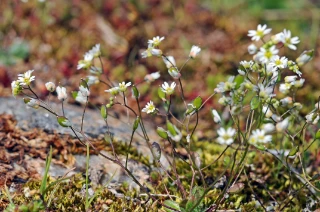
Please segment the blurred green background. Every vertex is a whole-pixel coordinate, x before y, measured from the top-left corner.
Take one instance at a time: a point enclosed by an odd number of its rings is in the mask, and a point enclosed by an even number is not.
[[[252,0],[205,0],[201,1],[191,0],[183,0],[162,1],[158,0],[120,1],[106,1],[98,0],[88,1],[72,0],[68,1],[60,0],[43,1],[31,0],[1,0],[0,5],[0,92],[2,96],[11,95],[10,82],[15,79],[17,74],[34,68],[37,78],[35,85],[41,94],[46,95],[44,83],[50,80],[68,87],[72,90],[78,86],[79,79],[88,75],[84,70],[76,70],[77,61],[82,59],[84,53],[97,43],[101,44],[104,60],[105,71],[114,81],[131,81],[135,83],[140,82],[146,74],[156,71],[161,71],[161,80],[155,81],[153,90],[147,85],[141,85],[142,100],[147,101],[155,97],[156,89],[164,80],[172,81],[161,59],[154,58],[142,59],[139,54],[147,47],[147,40],[157,35],[166,37],[161,47],[166,54],[175,56],[177,63],[182,65],[188,55],[190,48],[193,44],[198,45],[203,49],[197,60],[189,62],[183,72],[183,80],[188,101],[199,95],[205,98],[210,95],[218,82],[225,80],[228,75],[237,74],[237,66],[241,60],[250,60],[251,56],[247,52],[247,46],[252,42],[247,36],[248,29],[256,29],[257,24],[267,24],[272,30],[273,35],[280,32],[285,28],[292,31],[293,36],[299,36],[301,41],[296,51],[284,50],[286,54],[293,60],[307,49],[315,48],[315,57],[312,62],[304,67],[302,71],[307,83],[299,93],[301,97],[312,102],[320,95],[318,79],[320,78],[319,41],[320,2],[315,0],[285,0],[281,1],[271,0],[256,1]],[[100,103],[105,101],[104,86],[94,88],[97,94],[92,97],[94,102]],[[219,107],[215,100],[207,102],[210,106]]]

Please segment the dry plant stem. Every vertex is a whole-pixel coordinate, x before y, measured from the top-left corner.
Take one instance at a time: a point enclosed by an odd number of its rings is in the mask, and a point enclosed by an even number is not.
[[[102,61],[101,56],[99,56],[99,60],[101,65],[102,71],[103,72],[104,71],[104,67]],[[112,86],[110,87],[114,87],[113,83],[112,82],[107,75],[105,75],[107,79]]]
[[[192,193],[192,191],[194,183],[195,175],[196,175],[194,170],[192,166],[190,166],[190,167],[192,171],[192,176],[190,188],[189,197],[191,197]]]
[[[181,74],[182,69],[183,69],[190,59],[190,57],[188,57],[188,58],[182,66],[179,71]]]
[[[65,116],[64,106],[64,102],[63,100],[61,104],[62,106],[62,111],[64,118]]]
[[[176,177],[176,182],[181,194],[182,194],[184,200],[185,198],[186,200],[186,192],[183,186],[182,186],[180,178],[176,168],[175,157],[174,150],[175,152],[173,144],[168,136],[168,141],[171,145],[172,151],[172,165],[173,171]]]
[[[196,123],[190,136],[191,139],[198,125],[199,118],[198,114],[198,110],[196,110]],[[190,145],[189,146],[190,148]]]
[[[106,85],[110,88],[114,87],[113,86],[104,81],[100,79],[99,78],[99,82],[100,82]]]
[[[140,126],[142,130],[144,135],[147,142],[149,143],[149,139],[146,131],[145,128],[142,117],[141,113],[141,109],[140,105],[139,100],[140,99],[136,98],[136,102],[138,107],[139,115],[141,119],[140,122]]]
[[[187,106],[184,96],[184,91],[182,85],[181,79],[179,77],[178,81],[179,81],[181,96],[182,101],[183,100],[185,107],[187,110]]]
[[[36,99],[39,99],[38,95],[34,92],[30,86],[29,84],[28,86],[29,90],[35,95]]]

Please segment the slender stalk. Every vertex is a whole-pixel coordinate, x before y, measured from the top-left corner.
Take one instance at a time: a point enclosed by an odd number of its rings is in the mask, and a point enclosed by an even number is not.
[[[84,117],[88,103],[88,97],[87,95],[85,106],[82,114],[81,125],[81,133],[83,130]]]
[[[133,138],[133,137],[135,130],[133,130],[131,134],[130,142],[128,147],[127,152],[125,166],[127,169],[127,165],[129,154],[129,153],[131,146]]]

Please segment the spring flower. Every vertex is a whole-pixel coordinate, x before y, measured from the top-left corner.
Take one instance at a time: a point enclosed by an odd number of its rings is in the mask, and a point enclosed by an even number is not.
[[[94,58],[94,54],[93,56],[90,52],[88,52],[84,55],[84,59],[79,61],[77,66],[77,70],[84,68],[89,68],[91,66],[93,58]]]
[[[282,106],[289,106],[287,105],[292,104],[293,101],[291,97],[286,97],[280,100]]]
[[[251,55],[256,53],[257,49],[257,48],[254,44],[250,44],[248,47],[248,53],[251,54]]]
[[[161,41],[165,39],[165,37],[156,36],[155,38],[154,36],[152,40],[148,40],[148,44],[154,47],[160,46],[158,45],[162,42]]]
[[[169,95],[171,95],[174,91],[174,89],[176,85],[175,81],[174,83],[173,81],[169,87],[169,84],[166,82],[164,82],[162,85],[162,91]]]
[[[217,130],[217,132],[219,136],[217,139],[217,142],[222,145],[229,145],[233,143],[234,142],[234,138],[236,131],[236,130],[232,128],[228,128],[226,131],[224,128],[221,128]]]
[[[79,88],[79,90],[84,97],[88,97],[90,94],[90,93],[89,89],[81,85]]]
[[[52,82],[47,82],[45,85],[47,90],[50,92],[54,92],[56,87],[54,83]]]
[[[299,88],[301,88],[303,85],[305,81],[306,80],[302,78],[298,80],[297,80],[292,83],[294,87]]]
[[[291,31],[289,30],[284,29],[284,31],[280,33],[279,33],[276,35],[275,36],[276,41],[283,43],[284,45],[293,50],[295,50],[298,48],[294,45],[297,44],[300,42],[300,41],[298,37],[295,37],[291,38]]]
[[[66,89],[67,88],[58,86],[56,89],[56,91],[58,95],[58,99],[61,101],[63,101],[67,99],[67,96]]]
[[[232,103],[232,99],[230,97],[222,96],[218,101],[218,103],[225,106],[233,104]]]
[[[152,49],[151,52],[152,55],[155,56],[159,57],[162,56],[162,51],[159,49]]]
[[[256,55],[256,60],[257,60],[262,63],[265,64],[269,62],[269,61],[274,59],[274,57],[278,54],[279,50],[278,49],[277,50],[275,46],[271,46],[271,47],[267,49],[265,48],[260,48],[260,50]]]
[[[307,50],[309,51],[304,51],[296,60],[296,61],[299,67],[300,66],[301,66],[305,64],[310,61],[313,57],[314,53],[314,50]]]
[[[40,102],[38,100],[34,99],[28,99],[27,101],[25,100],[26,103],[28,107],[33,107],[31,108],[38,109],[40,106]]]
[[[193,59],[200,53],[201,50],[202,49],[197,46],[193,45],[189,54],[189,57]]]
[[[11,84],[12,91],[12,95],[15,97],[20,94],[23,89],[22,86],[21,86],[19,81],[13,81]]]
[[[285,57],[281,57],[281,58],[277,55],[275,56],[271,59],[269,64],[274,66],[275,67],[282,69],[286,68],[287,66],[288,59]]]
[[[213,110],[211,111],[213,116],[214,122],[217,123],[221,123],[221,118],[217,111],[215,109],[211,109]]]
[[[78,92],[77,93],[77,94],[75,98],[76,101],[80,103],[86,103],[87,101],[87,96],[85,95],[80,91]]]
[[[32,76],[32,72],[35,70],[29,70],[23,74],[19,74],[18,76],[18,80],[16,80],[20,83],[21,87],[22,85],[26,85],[26,86],[30,85],[31,82],[35,80],[35,76]]]
[[[235,76],[231,76],[229,77],[227,82],[221,82],[216,86],[218,87],[214,89],[215,92],[220,93],[230,91],[235,88],[236,84],[237,83],[233,82],[235,78]]]
[[[144,58],[151,57],[152,56],[152,52],[151,52],[153,48],[154,47],[149,47],[149,48],[141,53],[141,57]]]
[[[254,63],[254,62],[250,60],[251,61],[241,61],[240,64],[241,65],[246,69],[247,69],[251,68]]]
[[[305,116],[306,120],[307,123],[312,124],[314,125],[318,123],[320,116],[319,118],[319,114],[314,112],[315,113],[311,113]]]
[[[297,78],[299,76],[287,76],[284,78],[285,82],[285,83],[289,83],[293,84],[293,83]]]
[[[291,84],[287,83],[283,83],[285,84],[280,84],[279,89],[280,92],[284,94],[288,94],[291,88]]]
[[[95,59],[95,57],[99,57],[101,54],[100,48],[100,44],[97,44],[93,47],[92,48],[88,53],[91,54]]]
[[[172,67],[168,69],[168,72],[170,75],[171,76],[175,79],[179,79],[181,76],[180,72],[178,71],[176,67]]]
[[[159,78],[160,77],[160,73],[159,72],[156,72],[149,74],[144,77],[144,80],[148,82],[152,82]]]
[[[176,63],[174,58],[173,56],[169,56],[165,57],[163,56],[162,58],[167,68],[170,69],[172,67],[176,67]]]
[[[119,94],[119,87],[115,87],[111,88],[107,90],[104,91],[110,93],[114,96],[115,96]]]
[[[125,84],[125,82],[121,82],[123,83],[119,83],[119,91],[124,92],[127,90],[127,87],[131,86],[131,82],[129,82]]]
[[[264,115],[265,113],[266,118],[270,118],[273,114],[273,112],[271,111],[269,106],[263,106],[262,111]]]
[[[259,24],[257,28],[257,30],[249,30],[248,32],[248,36],[253,38],[250,39],[257,41],[258,41],[262,38],[267,34],[271,32],[272,29],[267,29],[267,25],[266,24],[262,26],[262,25]]]
[[[251,136],[250,137],[248,142],[253,145],[256,145],[258,143],[263,143],[263,144],[271,142],[272,138],[272,136],[270,135],[265,135],[266,133],[263,129],[259,130],[261,129],[257,129],[253,131]]]
[[[276,124],[276,128],[277,132],[282,132],[288,128],[289,122],[289,118],[285,118],[285,119],[281,121]]]
[[[265,87],[263,84],[259,83],[258,86],[255,86],[254,89],[257,93],[258,92],[259,97],[261,97],[263,99],[269,99],[267,98],[271,97],[276,95],[271,93],[273,93],[273,87]]]
[[[246,72],[240,69],[238,69],[238,73],[243,76],[247,73]]]
[[[145,106],[146,107],[142,109],[142,112],[146,112],[147,114],[154,113],[156,111],[156,107],[154,105],[152,101],[151,101]]]
[[[88,86],[90,86],[94,84],[98,84],[100,82],[98,77],[97,76],[93,76],[89,75],[91,76],[87,76],[87,82]]]
[[[265,123],[267,124],[263,124],[262,127],[262,128],[265,132],[266,133],[270,133],[274,131],[275,129],[275,128],[274,124],[270,123]]]

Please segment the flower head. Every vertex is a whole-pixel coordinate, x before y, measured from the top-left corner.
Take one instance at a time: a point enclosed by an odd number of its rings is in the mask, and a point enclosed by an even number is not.
[[[281,57],[281,58],[277,55],[276,55],[271,59],[269,64],[275,67],[282,69],[286,68],[287,66],[288,59],[285,57]]]
[[[30,85],[31,82],[35,80],[35,76],[32,76],[32,72],[35,70],[29,70],[23,74],[19,74],[18,76],[18,80],[16,80],[20,83],[21,87],[23,85],[28,85],[26,86]]]
[[[12,91],[12,95],[15,97],[20,94],[23,89],[22,86],[21,86],[19,81],[12,81],[11,85]]]
[[[148,44],[154,47],[160,46],[158,45],[162,42],[161,41],[165,39],[165,37],[156,36],[155,38],[154,36],[152,40],[148,40]]]
[[[292,39],[291,35],[291,31],[289,30],[284,29],[284,31],[275,35],[275,40],[282,43],[289,48],[293,50],[295,50],[298,48],[295,45],[296,43],[297,45],[300,41],[298,37],[293,37]]]
[[[237,83],[233,82],[235,78],[235,76],[231,76],[229,77],[227,82],[221,82],[216,86],[218,87],[214,89],[215,92],[220,93],[221,93],[233,90],[235,88],[236,84]]]
[[[251,144],[256,145],[258,143],[263,143],[263,144],[271,142],[272,138],[272,136],[270,135],[265,135],[266,132],[262,129],[258,129],[253,131],[251,136],[250,137],[248,142]]]
[[[94,58],[94,55],[92,53],[88,52],[86,54],[85,52],[84,59],[79,61],[77,66],[77,70],[84,68],[89,68],[91,66],[93,58]]]
[[[98,77],[97,76],[93,76],[89,75],[91,76],[87,76],[87,82],[88,86],[90,86],[94,84],[98,84],[100,82]]]
[[[160,77],[160,73],[159,72],[156,72],[149,74],[144,77],[144,80],[148,82],[152,82],[159,78]]]
[[[256,53],[257,49],[256,45],[252,44],[251,43],[248,47],[248,53],[251,54],[251,55]]]
[[[201,49],[201,48],[195,45],[193,45],[189,54],[189,57],[193,59],[200,53]]]
[[[276,124],[276,129],[278,132],[282,132],[288,128],[289,122],[289,118],[285,118],[285,119],[281,121]]]
[[[131,86],[131,82],[126,83],[124,82],[120,83],[119,84],[119,91],[124,92],[127,90],[127,87]]]
[[[170,86],[167,82],[165,82],[162,84],[162,88],[161,88],[163,92],[168,93],[166,94],[171,95],[174,91],[174,87],[175,89],[176,83],[174,82],[172,82]]]
[[[219,136],[217,139],[217,141],[218,143],[223,145],[226,144],[224,145],[229,145],[233,143],[234,142],[234,138],[236,131],[236,130],[232,128],[228,128],[226,131],[224,128],[221,128],[217,130],[217,132]]]
[[[31,99],[27,98],[29,99],[24,99],[24,100],[28,107],[33,107],[31,108],[38,109],[40,107],[40,103],[39,100],[33,99]]]
[[[181,76],[181,75],[177,68],[176,67],[172,67],[168,69],[168,72],[170,75],[171,76],[175,79],[179,79]]]
[[[52,82],[47,82],[45,85],[47,90],[50,92],[54,92],[56,87],[54,83]]]
[[[99,57],[101,54],[100,48],[100,44],[97,44],[93,47],[92,48],[88,53],[92,55],[94,57]]]
[[[115,87],[111,88],[107,90],[104,91],[110,93],[114,96],[115,96],[119,94],[119,87]]]
[[[253,38],[250,39],[257,41],[258,41],[262,38],[267,34],[271,32],[272,29],[268,28],[267,30],[267,26],[266,24],[262,26],[262,25],[259,24],[257,27],[257,30],[249,30],[248,32],[248,36]]]
[[[255,55],[255,59],[264,64],[265,64],[274,59],[274,57],[278,54],[279,50],[275,48],[277,47],[274,46],[269,47],[271,48],[260,48],[260,51]]]
[[[221,123],[221,118],[217,111],[215,109],[211,109],[213,110],[211,111],[213,116],[214,122],[217,123]]]
[[[80,93],[85,97],[87,97],[91,94],[90,93],[89,89],[81,85],[79,88]]]
[[[147,104],[142,110],[142,112],[146,112],[147,114],[154,113],[156,111],[156,107],[154,105],[152,101],[151,101],[148,103]]]
[[[314,113],[311,113],[305,116],[306,120],[307,123],[312,124],[314,125],[318,123],[319,119],[320,118],[318,113],[312,112]]]
[[[176,67],[176,63],[174,57],[172,56],[168,56],[166,57],[164,56],[162,57],[165,64],[168,69],[170,69],[172,67]]]
[[[67,88],[58,86],[56,89],[56,91],[58,95],[58,99],[61,101],[63,101],[67,99],[67,96],[66,89]]]

